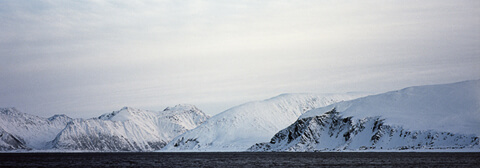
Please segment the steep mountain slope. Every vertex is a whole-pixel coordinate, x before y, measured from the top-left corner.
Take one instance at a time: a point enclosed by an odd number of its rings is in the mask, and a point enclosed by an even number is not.
[[[26,147],[25,143],[23,140],[23,139],[17,137],[7,132],[2,128],[0,126],[0,151],[12,150],[21,149],[28,149],[28,147]]]
[[[172,108],[168,108],[161,112],[157,112],[141,110],[128,107],[122,108],[121,110],[102,115],[97,118],[84,120],[80,118],[69,123],[64,130],[61,131],[51,143],[51,147],[55,149],[98,151],[145,151],[158,150],[175,137],[200,124],[209,118],[209,117],[193,105],[178,105]]]
[[[432,129],[440,131],[445,131],[457,133],[473,134],[480,135],[480,104],[480,80],[474,80],[448,84],[409,87],[404,89],[365,97],[349,101],[342,102],[330,105],[326,107],[315,109],[304,114],[300,118],[316,116],[320,115],[334,108],[345,116],[352,116],[357,119],[375,116],[380,116],[385,119],[385,124],[403,126],[404,128],[414,130],[428,130]]]
[[[480,80],[448,84],[411,87],[397,91],[389,92],[382,94],[369,96],[348,101],[336,103],[325,107],[315,109],[305,113],[293,124],[276,134],[269,143],[263,143],[250,147],[251,151],[307,151],[326,150],[391,149],[417,149],[474,148],[478,149],[478,139],[480,124]],[[339,113],[330,111],[335,108]]]
[[[47,143],[53,139],[72,119],[64,115],[56,115],[49,118],[44,118],[20,112],[14,108],[0,108],[0,150],[28,149],[44,149]]]
[[[480,151],[479,146],[479,138],[474,135],[457,134],[446,132],[440,132],[431,130],[427,131],[412,131],[406,130],[399,126],[392,126],[384,124],[384,119],[377,117],[369,117],[355,121],[350,117],[343,117],[335,109],[320,116],[301,118],[287,128],[280,131],[273,137],[269,143],[260,143],[251,147],[248,151],[322,151],[365,150],[369,149],[384,150],[397,150],[440,149],[455,149],[474,148]]]
[[[277,131],[289,125],[297,119],[304,112],[313,108],[325,106],[339,101],[348,100],[361,96],[360,94],[338,95],[331,94],[329,95],[303,94],[284,94],[273,98],[261,101],[247,103],[227,110],[213,117],[200,126],[177,137],[161,150],[166,151],[243,151],[258,142],[268,141]]]

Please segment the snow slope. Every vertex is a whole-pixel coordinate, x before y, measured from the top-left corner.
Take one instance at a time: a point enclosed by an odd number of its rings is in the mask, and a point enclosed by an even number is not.
[[[49,118],[44,118],[24,113],[21,112],[14,108],[0,108],[0,146],[4,146],[3,150],[24,149],[44,149],[47,143],[55,138],[55,137],[72,119],[65,115],[56,115]]]
[[[349,101],[342,102],[330,105],[329,106],[312,110],[304,114],[300,118],[312,117],[321,115],[335,107],[337,111],[341,112],[343,116],[352,116],[357,119],[376,116],[380,116],[385,119],[385,124],[402,126],[406,129],[415,130],[430,130],[445,131],[455,133],[473,134],[480,135],[480,80],[474,80],[448,84],[433,85],[410,87],[400,90],[365,97]]]
[[[406,130],[399,126],[392,126],[384,124],[384,119],[377,117],[369,117],[355,121],[350,117],[343,117],[335,109],[320,116],[301,118],[287,128],[280,131],[267,143],[260,143],[251,147],[249,151],[313,151],[347,151],[370,150],[429,150],[433,149],[440,150],[462,150],[464,149],[480,151],[479,144],[479,138],[474,135],[456,134],[448,132],[440,132],[431,130],[425,131],[414,131]]]
[[[193,105],[178,105],[171,108],[167,108],[163,111],[157,112],[142,110],[129,107],[125,107],[118,111],[102,115],[98,118],[83,120],[85,119],[77,119],[69,123],[64,130],[61,131],[51,143],[51,147],[55,149],[70,150],[95,151],[147,151],[158,150],[175,137],[200,124],[209,118],[209,117]]]
[[[380,149],[453,149],[474,148],[480,151],[478,145],[479,141],[478,137],[480,129],[480,80],[448,84],[410,87],[404,89],[337,103],[324,107],[315,109],[305,113],[293,124],[279,132],[267,143],[256,144],[249,149],[253,151],[304,151]]]
[[[0,151],[12,150],[23,149],[28,149],[30,148],[26,147],[25,141],[22,139],[5,131],[4,129],[0,127]]]
[[[362,96],[359,94],[328,94],[324,95],[312,94],[283,94],[276,97],[262,101],[250,102],[227,110],[209,119],[205,123],[190,131],[177,137],[161,150],[164,151],[243,151],[258,142],[268,141],[277,131],[284,128],[292,123],[303,113],[311,109],[328,105],[339,101],[348,100]]]

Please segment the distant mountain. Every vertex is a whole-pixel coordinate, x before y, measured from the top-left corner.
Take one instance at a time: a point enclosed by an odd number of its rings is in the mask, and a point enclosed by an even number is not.
[[[44,149],[48,142],[52,140],[72,119],[65,115],[56,115],[49,118],[44,118],[24,113],[21,112],[14,108],[0,108],[0,150],[33,149]]]
[[[266,100],[247,103],[231,108],[211,118],[193,105],[177,105],[158,112],[143,110],[127,107],[89,119],[73,119],[65,115],[56,115],[49,118],[44,118],[20,112],[14,108],[0,108],[0,151],[40,151],[44,150],[61,151],[224,151],[318,151],[401,150],[466,150],[480,151],[479,143],[480,127],[480,79],[449,84],[408,87],[401,90],[363,97],[363,94],[283,94]]]
[[[345,94],[341,95],[331,94],[324,95],[312,94],[283,94],[276,97],[262,101],[250,102],[227,110],[211,118],[201,125],[196,128],[185,133],[173,139],[162,151],[244,151],[256,143],[267,141],[278,131],[294,122],[299,116],[305,112],[314,108],[322,107],[330,104],[359,97],[361,94]]]
[[[51,143],[51,148],[55,149],[66,150],[95,151],[149,151],[161,149],[167,143],[175,137],[199,125],[208,119],[209,117],[196,107],[191,105],[178,105],[171,108],[167,108],[161,112],[156,112],[137,109],[126,107],[114,112],[102,115],[98,118],[83,120],[85,119],[76,119],[69,123],[56,137]]]
[[[479,145],[480,123],[480,80],[447,84],[411,87],[399,90],[337,103],[325,107],[314,109],[300,116],[298,120],[288,127],[280,131],[268,142],[256,144],[248,150],[252,151],[319,151],[358,150],[373,149],[377,150],[422,149],[462,149],[467,148],[480,151]]]
[[[90,119],[72,119],[65,115],[56,115],[49,118],[44,118],[20,112],[14,108],[0,108],[0,151],[23,150],[54,150],[69,151],[73,150],[78,151],[147,151],[158,150],[175,137],[187,131],[196,127],[208,119],[210,117],[192,105],[178,105],[174,107],[170,107],[160,112],[147,111],[128,107]]]

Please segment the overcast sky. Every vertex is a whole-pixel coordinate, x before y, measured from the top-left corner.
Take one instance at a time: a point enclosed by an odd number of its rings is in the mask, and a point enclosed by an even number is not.
[[[92,117],[128,106],[159,111],[166,107],[182,103],[194,104],[208,114],[212,115],[245,102],[265,99],[283,93],[336,93],[358,91],[378,93],[415,85],[447,83],[480,78],[480,0],[459,0],[337,1],[330,0],[280,1],[231,1],[215,0],[209,1],[191,0],[154,1],[48,0],[41,1],[19,0],[0,0],[0,107],[15,107],[24,112],[45,117],[60,113],[75,117]]]

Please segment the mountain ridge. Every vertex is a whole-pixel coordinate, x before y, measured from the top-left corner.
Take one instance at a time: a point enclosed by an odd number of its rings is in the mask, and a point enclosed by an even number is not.
[[[20,140],[17,142],[22,142],[22,144],[16,144],[17,148],[9,148],[12,149],[27,149],[25,150],[34,149],[43,149],[47,145],[48,141],[52,140],[55,135],[63,129],[72,119],[65,115],[55,115],[51,117],[47,118],[40,117],[18,111],[16,108],[0,108],[0,127],[3,131],[5,136]]]
[[[15,151],[20,150],[27,151],[32,150],[77,151],[150,151],[157,150],[164,146],[169,140],[182,133],[197,126],[210,117],[193,105],[188,105],[184,104],[166,108],[165,110],[158,112],[138,109],[131,107],[124,107],[119,110],[103,114],[98,117],[87,119],[73,119],[63,114],[54,115],[48,118],[40,117],[21,112],[14,108],[0,108],[0,151]]]
[[[359,97],[362,95],[322,94],[281,94],[281,95],[261,101],[250,102],[237,106],[231,108],[221,113],[214,116],[198,127],[187,132],[177,137],[168,144],[160,151],[243,151],[257,142],[270,138],[278,130],[282,129],[290,124],[303,113],[315,107],[321,107],[336,102]]]
[[[319,116],[301,118],[288,127],[280,131],[268,142],[262,143],[258,143],[249,148],[248,151],[267,152],[277,152],[286,151],[305,152],[328,151],[353,151],[376,150],[396,151],[407,150],[426,150],[439,149],[443,150],[448,149],[456,150],[467,149],[475,149],[480,151],[479,142],[479,137],[474,135],[456,134],[448,132],[440,132],[432,130],[407,130],[400,126],[391,126],[384,123],[385,118],[377,117],[368,117],[354,121],[353,117],[344,117],[334,109]]]
[[[448,84],[416,86],[403,89],[336,103],[323,107],[313,109],[301,115],[296,122],[278,132],[271,138],[270,142],[257,143],[248,149],[251,151],[336,151],[381,150],[400,150],[463,149],[467,148],[476,151],[480,151],[479,145],[480,111],[480,80],[475,80]]]
[[[480,128],[480,80],[465,81],[447,84],[429,85],[408,87],[403,89],[367,96],[352,100],[337,103],[320,108],[312,110],[300,116],[300,118],[317,116],[329,111],[335,107],[337,111],[341,111],[344,115],[362,118],[376,116],[383,116],[386,120],[387,124],[404,126],[405,128],[415,130],[428,130],[432,129],[451,132],[480,135],[480,129],[471,129],[474,128]]]
[[[96,118],[88,119],[80,119],[70,122],[56,137],[51,143],[51,147],[55,149],[66,150],[80,150],[103,151],[148,151],[159,150],[172,139],[178,135],[200,124],[210,117],[194,106],[177,105],[173,108],[168,108],[161,112],[157,112],[137,109],[129,107],[125,107],[119,110],[104,114]]]
[[[480,125],[480,79],[446,84],[414,86],[374,95],[368,95],[361,93],[339,94],[316,94],[302,93],[298,94],[286,93],[260,101],[254,101],[235,106],[212,117],[207,115],[193,105],[181,104],[158,111],[152,111],[126,107],[88,119],[73,119],[61,113],[47,118],[36,116],[21,112],[14,107],[0,108],[0,151],[42,151],[46,150],[61,151],[160,151],[164,152],[187,151],[192,152],[217,151],[343,151],[384,150],[392,151],[415,150],[459,150],[470,149],[474,151],[480,151],[478,138]]]

